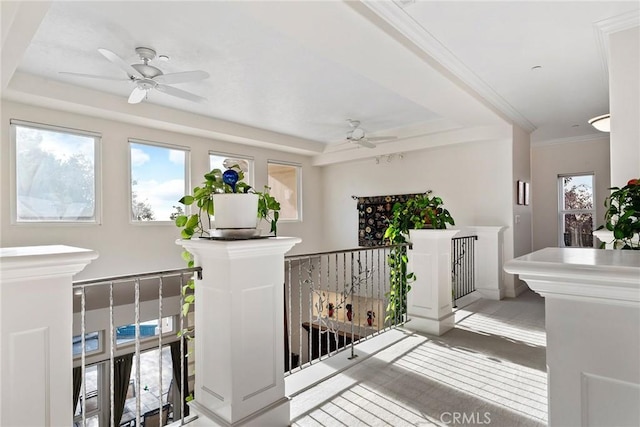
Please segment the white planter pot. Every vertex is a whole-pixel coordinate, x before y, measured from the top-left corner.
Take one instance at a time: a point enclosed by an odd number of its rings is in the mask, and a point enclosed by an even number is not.
[[[230,194],[213,194],[214,212],[214,227],[217,229],[256,229],[258,218],[257,214],[258,210],[258,195],[250,193],[234,193]]]

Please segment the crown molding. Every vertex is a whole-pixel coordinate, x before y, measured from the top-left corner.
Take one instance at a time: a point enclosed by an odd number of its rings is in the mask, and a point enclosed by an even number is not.
[[[361,1],[364,5],[390,25],[412,43],[432,58],[443,67],[475,92],[493,107],[518,126],[530,133],[537,127],[512,106],[489,85],[474,73],[461,61],[442,43],[404,11],[402,7],[395,2],[377,1]]]
[[[609,136],[602,133],[597,134],[592,134],[577,136],[568,137],[548,140],[538,141],[532,141],[531,144],[532,147],[540,147],[545,146],[565,144],[572,143],[589,142],[604,139],[609,140]]]
[[[603,72],[604,83],[608,91],[609,78],[608,65],[610,60],[609,43],[609,38],[610,34],[640,26],[640,11],[636,10],[602,20],[594,22],[593,27],[597,48],[600,55]]]

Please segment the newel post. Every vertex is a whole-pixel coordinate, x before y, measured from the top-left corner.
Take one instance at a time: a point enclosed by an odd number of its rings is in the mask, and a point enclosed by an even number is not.
[[[454,315],[452,309],[452,254],[452,239],[460,230],[446,229],[442,230],[422,229],[420,230],[410,230],[410,237],[413,247],[409,254],[409,270],[415,273],[416,279],[407,295],[408,316],[410,320],[405,326],[409,329],[440,336],[454,327]]]
[[[302,239],[289,237],[237,241],[213,241],[202,239],[180,240],[176,242],[194,255],[196,264],[202,267],[202,279],[195,282],[195,354],[196,370],[195,399],[190,404],[199,417],[193,426],[284,426],[290,423],[289,399],[284,394],[284,254]]]
[[[0,248],[0,426],[69,426],[73,425],[72,350],[73,295],[71,278],[99,255],[91,250],[59,245],[47,246]]]

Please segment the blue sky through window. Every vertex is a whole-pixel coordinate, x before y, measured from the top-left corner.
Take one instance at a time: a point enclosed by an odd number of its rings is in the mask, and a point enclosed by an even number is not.
[[[131,168],[132,190],[138,202],[144,203],[150,207],[153,212],[155,220],[164,221],[170,221],[170,214],[176,210],[172,207],[179,205],[178,201],[185,193],[185,176],[186,150],[132,142],[130,146],[131,154]]]

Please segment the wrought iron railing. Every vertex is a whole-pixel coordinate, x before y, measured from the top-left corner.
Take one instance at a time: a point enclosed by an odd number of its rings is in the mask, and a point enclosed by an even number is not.
[[[285,374],[289,374],[333,355],[342,350],[350,349],[351,357],[355,357],[354,344],[401,324],[405,317],[399,313],[393,316],[388,315],[390,276],[388,257],[394,247],[388,246],[371,247],[285,257]]]
[[[189,326],[190,320],[180,315],[184,302],[183,286],[196,274],[200,274],[202,270],[198,267],[74,282],[74,385],[75,425],[135,426],[151,424],[153,418],[161,418],[160,426],[170,417],[182,425],[188,412],[186,401],[189,385],[189,366],[192,362],[187,363],[188,343],[178,334]]]
[[[476,236],[464,236],[462,237],[454,237],[452,240],[452,298],[454,303],[454,307],[456,306],[455,301],[475,291],[474,262],[474,244],[478,237]]]

